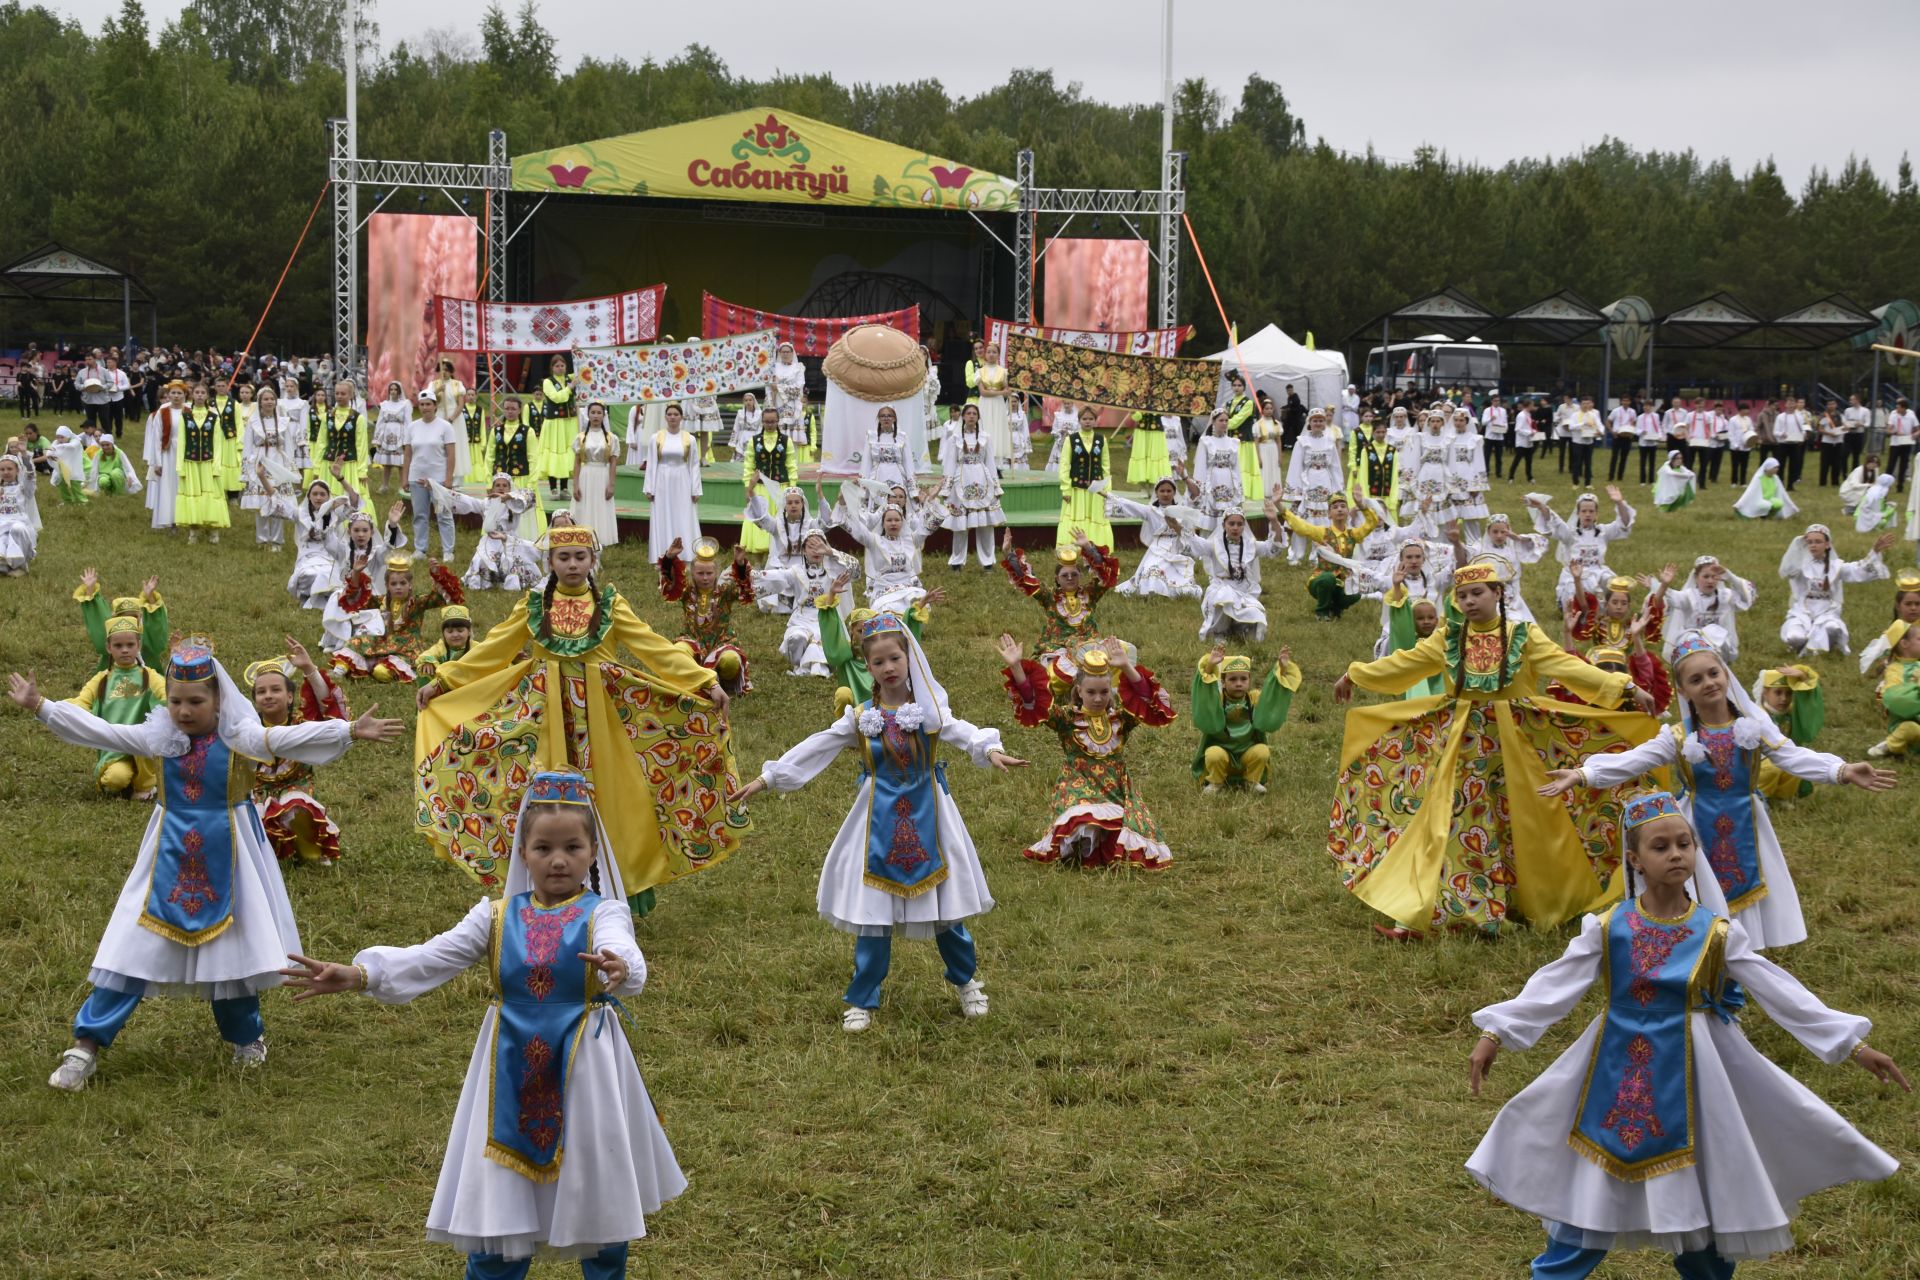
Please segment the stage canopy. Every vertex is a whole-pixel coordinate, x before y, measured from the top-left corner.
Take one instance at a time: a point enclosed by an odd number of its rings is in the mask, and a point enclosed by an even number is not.
[[[1010,211],[1018,206],[1018,187],[1012,179],[795,114],[761,107],[627,135],[573,144],[513,158],[513,190],[520,192],[605,195],[960,211]]]

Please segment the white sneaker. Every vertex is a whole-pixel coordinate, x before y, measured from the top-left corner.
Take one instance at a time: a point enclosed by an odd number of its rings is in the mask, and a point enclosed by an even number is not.
[[[1220,789],[1216,784],[1209,782],[1202,787],[1202,795],[1214,795],[1219,793]]]
[[[969,1018],[983,1017],[988,1011],[989,1001],[982,982],[976,978],[957,988],[957,994],[963,1016]]]
[[[245,1067],[263,1065],[267,1059],[267,1045],[263,1037],[248,1044],[233,1046],[233,1059],[236,1064]]]
[[[1874,758],[1885,758],[1890,754],[1886,743],[1884,740],[1870,747],[1866,752],[1867,756]]]
[[[188,533],[187,542],[190,546],[198,543],[198,532],[197,528],[189,528]]]
[[[849,1006],[843,1013],[843,1031],[851,1033],[865,1031],[870,1027],[872,1020],[872,1012],[865,1008]]]
[[[1252,793],[1256,795],[1264,795],[1268,793],[1268,790],[1264,784],[1260,783],[1252,783],[1249,788]]]
[[[67,1091],[79,1091],[96,1071],[98,1054],[76,1047],[72,1047],[63,1052],[58,1066],[48,1079],[50,1087]]]
[[[220,541],[220,536],[217,529],[209,532],[209,542],[212,544],[218,544]]]

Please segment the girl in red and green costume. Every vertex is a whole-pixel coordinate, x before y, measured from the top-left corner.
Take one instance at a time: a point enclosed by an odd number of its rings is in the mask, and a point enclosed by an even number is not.
[[[333,653],[334,674],[352,678],[371,678],[379,682],[413,682],[415,661],[427,647],[423,632],[426,613],[447,603],[464,604],[464,589],[458,578],[440,562],[429,561],[430,586],[416,595],[413,590],[413,558],[405,553],[394,553],[385,560],[385,596],[376,598],[368,572],[353,574],[338,592],[335,606],[346,615],[377,608],[383,624],[379,631],[354,635],[344,647]]]
[[[340,856],[339,829],[313,793],[314,766],[302,760],[277,757],[254,764],[253,795],[264,831],[278,859],[332,868]],[[249,664],[243,675],[262,724],[271,728],[349,718],[344,698],[296,639],[286,636],[287,654]]]
[[[1011,530],[1002,537],[1002,561],[1010,582],[1043,610],[1042,630],[1032,646],[1033,655],[1053,670],[1052,679],[1072,679],[1072,671],[1058,662],[1073,646],[1101,637],[1093,613],[1100,600],[1117,582],[1118,562],[1111,552],[1091,542],[1083,531],[1075,529],[1076,546],[1064,546],[1058,551],[1052,587],[1042,586],[1023,553],[1013,545]]]
[[[1006,685],[1019,723],[1029,727],[1046,726],[1058,736],[1066,759],[1052,795],[1053,820],[1047,833],[1023,852],[1030,860],[1088,866],[1128,863],[1155,871],[1170,865],[1172,855],[1126,767],[1124,748],[1138,726],[1164,726],[1176,718],[1170,699],[1149,670],[1138,666],[1124,643],[1116,639],[1081,644],[1070,656],[1076,673],[1067,696],[1057,701],[1047,670],[1023,655],[1010,634],[1002,634],[997,649],[1006,666]]]
[[[732,625],[732,612],[736,603],[750,603],[754,598],[752,574],[744,547],[736,546],[728,575],[722,582],[717,565],[718,543],[703,537],[696,544],[692,564],[680,558],[681,543],[677,538],[659,564],[662,599],[682,605],[684,631],[675,641],[702,666],[714,671],[730,697],[752,690],[747,660],[737,641]]]

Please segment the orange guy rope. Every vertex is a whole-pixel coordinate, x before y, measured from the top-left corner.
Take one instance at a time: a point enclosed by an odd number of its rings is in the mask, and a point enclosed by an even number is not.
[[[230,378],[223,395],[230,400],[233,387],[246,360],[250,357],[253,345],[259,335],[311,227],[313,221],[331,185],[330,181],[323,184],[293,249],[270,295],[268,302],[243,351],[242,361],[236,362],[234,374]]]
[[[1244,384],[1251,395],[1254,390],[1253,380],[1240,354],[1236,331],[1226,314],[1206,260],[1187,215],[1183,211],[1182,220],[1197,257],[1228,336],[1235,363],[1239,367]]]

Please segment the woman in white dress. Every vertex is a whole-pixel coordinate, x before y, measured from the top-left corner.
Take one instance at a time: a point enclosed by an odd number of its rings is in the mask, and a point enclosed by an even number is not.
[[[579,1259],[583,1277],[625,1276],[630,1241],[646,1236],[645,1217],[685,1191],[685,1183],[622,1025],[622,1001],[641,994],[648,972],[635,938],[622,879],[589,785],[577,772],[535,773],[520,807],[503,896],[479,901],[454,928],[413,947],[367,947],[348,966],[292,957],[300,967],[280,970],[300,996],[359,991],[388,1006],[408,1003],[479,965],[497,996],[486,1007],[469,1061],[426,1225],[427,1237],[469,1255],[468,1277],[524,1276],[529,1258]],[[545,1041],[570,1045],[564,1059],[543,1071],[533,1049]]]
[[[1014,463],[1016,456],[1012,425],[1008,372],[998,361],[991,348],[985,348],[984,362],[975,367],[980,429],[990,442],[996,462],[1003,470]]]
[[[651,503],[649,522],[649,558],[657,564],[678,541],[681,559],[692,560],[693,547],[700,537],[697,501],[702,492],[698,444],[684,426],[684,414],[676,402],[665,407],[665,426],[647,440],[647,469],[644,490]]]
[[[989,1001],[977,976],[977,951],[965,923],[994,906],[976,849],[934,759],[938,743],[961,751],[978,766],[1006,769],[1027,763],[1003,752],[998,729],[977,727],[953,715],[947,696],[901,616],[884,612],[859,626],[851,638],[874,676],[874,697],[843,712],[831,726],[801,741],[728,799],[741,805],[761,791],[793,792],[820,774],[845,750],[856,750],[865,762],[854,803],[828,851],[819,882],[816,909],[829,925],[856,937],[853,978],[844,997],[843,1028],[850,1032],[866,1031],[878,1006],[894,935],[935,940],[964,1017],[986,1015]]]
[[[1831,531],[1824,524],[1812,524],[1790,544],[1779,565],[1779,576],[1788,583],[1792,598],[1780,630],[1780,638],[1794,654],[1837,652],[1850,654],[1850,636],[1843,614],[1844,586],[1887,578],[1890,573],[1881,555],[1897,542],[1897,535],[1891,531],[1882,535],[1861,560],[1849,562],[1840,558],[1833,549]]]
[[[736,412],[729,441],[729,449],[736,458],[741,456],[761,427],[761,417],[758,399],[752,391],[743,394],[742,407]]]
[[[943,500],[947,511],[943,521],[951,533],[952,549],[948,562],[955,571],[965,566],[969,530],[981,568],[991,570],[995,563],[994,530],[1004,525],[998,464],[992,441],[983,429],[978,405],[964,405],[958,425],[948,425],[941,448],[941,468],[945,477]]]
[[[1426,413],[1420,433],[1412,438],[1401,459],[1401,519],[1406,521],[1415,511],[1426,511],[1437,522],[1444,523],[1452,515],[1449,494],[1452,441],[1446,414],[1437,410]]]
[[[1246,518],[1238,509],[1225,512],[1217,529],[1208,537],[1189,532],[1184,536],[1184,550],[1207,568],[1210,579],[1202,599],[1202,620],[1198,634],[1203,641],[1233,641],[1236,630],[1245,629],[1255,645],[1264,641],[1268,624],[1267,613],[1261,599],[1260,559],[1280,554],[1281,545],[1272,532],[1276,519],[1272,502],[1268,504],[1269,537],[1263,540],[1252,537]]]
[[[1052,443],[1044,471],[1057,473],[1062,452],[1066,438],[1078,432],[1080,424],[1080,407],[1072,401],[1063,401],[1056,410],[1050,428]]]
[[[1221,517],[1230,512],[1242,512],[1246,499],[1238,440],[1227,433],[1228,418],[1225,409],[1214,409],[1211,414],[1207,433],[1195,442],[1192,467],[1187,478],[1187,488],[1206,520],[1205,528],[1186,532],[1205,532],[1218,527]]]
[[[809,436],[806,419],[805,366],[798,361],[792,342],[781,342],[776,351],[776,361],[771,371],[769,390],[773,407],[778,411],[781,430],[800,447],[797,462],[805,463],[809,456],[806,452]]]
[[[1309,410],[1305,430],[1296,443],[1289,460],[1283,492],[1284,499],[1302,519],[1314,524],[1327,525],[1330,499],[1344,490],[1339,440],[1329,432],[1327,415],[1322,409]],[[1296,532],[1291,535],[1288,547],[1288,564],[1296,564],[1308,558],[1313,544],[1303,535]]]
[[[322,609],[334,588],[338,564],[344,555],[347,521],[358,500],[351,492],[334,497],[326,480],[315,480],[295,503],[293,513],[295,560],[286,588],[303,609]]]
[[[779,650],[788,663],[790,676],[831,677],[832,671],[823,648],[819,602],[822,598],[837,596],[850,580],[844,568],[830,559],[830,548],[823,530],[809,522],[803,539],[800,559],[792,566],[765,570],[755,575],[754,584],[757,600],[763,588],[779,591],[790,603]]]
[[[1625,814],[1629,899],[1586,919],[1563,955],[1536,972],[1516,998],[1478,1010],[1472,1019],[1482,1034],[1470,1060],[1469,1081],[1475,1095],[1503,1049],[1528,1050],[1599,983],[1606,1005],[1575,1044],[1503,1108],[1465,1167],[1485,1189],[1545,1223],[1549,1246],[1534,1262],[1534,1275],[1577,1280],[1591,1274],[1610,1249],[1651,1248],[1673,1254],[1676,1271],[1689,1280],[1728,1280],[1738,1262],[1790,1249],[1799,1201],[1830,1186],[1891,1176],[1898,1164],[1748,1042],[1737,1016],[1750,995],[1780,1027],[1828,1065],[1853,1061],[1881,1080],[1908,1085],[1892,1059],[1866,1045],[1869,1020],[1832,1010],[1781,968],[1757,954],[1741,924],[1687,900],[1685,885],[1695,866],[1699,838],[1665,792],[1631,799]]]
[[[539,502],[536,490],[512,488],[512,478],[505,473],[493,475],[487,496],[481,499],[434,483],[434,505],[458,515],[475,515],[481,519],[480,536],[462,582],[470,590],[497,589],[515,591],[532,588],[544,575],[543,558],[533,544],[521,535],[522,517]]]
[[[890,487],[897,485],[912,491],[917,487],[918,467],[911,441],[900,434],[896,409],[883,405],[877,410],[875,429],[869,433],[858,467],[861,478],[880,482]]]
[[[940,523],[940,511],[937,505],[924,519],[891,502],[872,515],[847,506],[843,496],[832,512],[837,525],[846,529],[865,548],[866,588],[870,605],[875,611],[902,614],[927,594],[920,578],[923,544],[931,529]]]
[[[25,575],[37,551],[37,539],[42,525],[37,506],[37,476],[33,467],[15,454],[0,455],[0,574],[7,576]]]
[[[1576,570],[1581,582],[1607,581],[1616,575],[1606,562],[1611,543],[1625,539],[1631,532],[1636,514],[1616,486],[1609,485],[1605,491],[1615,508],[1615,519],[1603,525],[1598,522],[1599,502],[1595,494],[1588,491],[1577,496],[1574,522],[1570,524],[1554,513],[1543,495],[1527,494],[1526,499],[1537,531],[1545,534],[1556,544],[1556,557],[1564,566],[1556,586],[1556,601],[1562,611],[1573,598]]]
[[[1496,555],[1507,563],[1509,572],[1503,585],[1506,617],[1511,621],[1532,623],[1537,619],[1521,592],[1521,573],[1524,565],[1536,563],[1545,558],[1550,544],[1543,534],[1515,534],[1507,513],[1492,513],[1488,518],[1484,540],[1464,536],[1458,525],[1449,527],[1448,538],[1454,549],[1454,564],[1466,564],[1487,555]]]
[[[689,428],[699,440],[702,448],[703,462],[713,462],[714,436],[722,429],[723,421],[717,397],[711,393],[704,393],[683,401],[682,408]]]
[[[286,521],[294,515],[302,466],[297,449],[302,442],[279,411],[279,397],[271,385],[261,387],[253,411],[244,426],[242,440],[243,492],[240,501],[241,508],[255,511],[257,543],[270,552],[278,552],[284,544]]]
[[[780,511],[771,511],[763,487],[764,477],[757,472],[747,479],[744,519],[767,535],[768,546],[761,577],[754,582],[754,599],[761,612],[787,614],[799,603],[784,587],[790,572],[805,568],[805,540],[819,534],[830,518],[816,479],[817,512],[809,513],[803,490],[791,485],[780,492]]]
[[[1121,595],[1132,597],[1198,598],[1203,594],[1195,579],[1195,562],[1184,549],[1185,529],[1171,512],[1191,510],[1175,507],[1176,485],[1172,477],[1163,477],[1154,484],[1152,503],[1145,504],[1107,493],[1108,516],[1129,516],[1140,521],[1139,537],[1146,550],[1132,576],[1115,588]]]
[[[938,365],[930,349],[924,346],[921,349],[926,361],[926,380],[922,389],[922,413],[920,419],[909,432],[909,438],[914,450],[917,469],[924,472],[932,470],[937,446],[931,441],[937,430],[938,418],[938,404],[941,388]]]
[[[1486,498],[1489,488],[1484,441],[1477,431],[1470,413],[1463,408],[1455,411],[1453,418],[1453,432],[1447,464],[1447,495],[1452,518],[1463,523],[1468,540],[1477,540],[1488,513]]]
[[[368,492],[378,493],[401,488],[400,470],[406,447],[409,427],[414,419],[414,402],[406,394],[400,382],[392,381],[387,385],[386,394],[379,405],[372,430],[372,467],[379,470],[369,470]]]
[[[1739,659],[1737,615],[1751,608],[1757,597],[1756,585],[1730,571],[1712,554],[1698,556],[1683,586],[1666,591],[1664,598],[1667,615],[1664,630],[1663,658],[1671,664],[1677,639],[1688,631],[1699,631],[1729,662]]]
[[[574,497],[571,513],[575,522],[594,529],[602,549],[618,544],[618,529],[614,503],[614,469],[622,455],[621,441],[609,428],[609,409],[604,402],[595,400],[587,405],[585,425],[573,442],[572,492]]]

